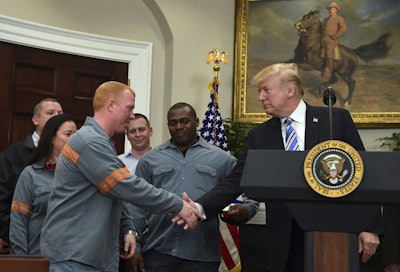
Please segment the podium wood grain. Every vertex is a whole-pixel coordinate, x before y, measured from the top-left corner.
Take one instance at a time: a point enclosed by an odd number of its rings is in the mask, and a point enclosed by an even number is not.
[[[49,260],[42,256],[30,256],[8,255],[0,255],[0,272],[49,272]]]

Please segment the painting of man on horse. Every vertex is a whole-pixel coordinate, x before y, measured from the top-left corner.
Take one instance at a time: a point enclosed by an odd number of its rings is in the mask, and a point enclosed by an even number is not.
[[[388,43],[389,34],[385,33],[376,40],[369,44],[360,46],[355,49],[351,49],[343,45],[339,45],[336,37],[330,46],[326,45],[333,38],[327,37],[326,30],[320,20],[320,10],[311,10],[308,14],[304,15],[300,20],[295,23],[295,27],[300,36],[298,46],[294,49],[295,54],[294,58],[286,62],[293,62],[301,64],[306,64],[309,69],[316,69],[322,71],[322,76],[330,78],[322,84],[319,89],[319,93],[330,85],[338,81],[338,76],[342,78],[346,83],[348,87],[348,94],[345,98],[338,96],[342,105],[352,103],[352,96],[356,83],[352,76],[356,69],[358,64],[358,56],[366,61],[370,61],[379,58],[385,57],[388,53],[391,47]],[[336,53],[339,57],[334,58],[334,52],[335,46],[338,52]],[[331,52],[326,52],[329,50],[324,48],[324,44],[330,48]],[[341,33],[344,33],[343,28],[347,29],[344,23]]]
[[[335,3],[316,0],[306,1],[249,1],[248,15],[246,21],[246,66],[246,79],[252,78],[256,72],[271,64],[279,62],[293,62],[298,65],[305,89],[305,101],[314,105],[323,105],[321,94],[329,85],[335,90],[337,98],[336,106],[348,108],[352,113],[363,113],[398,112],[398,106],[400,102],[400,95],[398,88],[400,81],[400,8],[392,2],[382,5],[375,5],[378,0],[343,0]],[[336,47],[340,57],[333,57],[331,71],[326,78],[322,75],[327,64],[324,46],[324,29],[322,20],[328,16],[329,6],[337,6],[345,22],[347,29],[341,29],[343,33],[330,38],[337,39],[338,46]],[[246,80],[245,107],[246,112],[257,113],[261,111],[257,102],[257,90]],[[239,36],[238,46],[242,45],[243,36]]]

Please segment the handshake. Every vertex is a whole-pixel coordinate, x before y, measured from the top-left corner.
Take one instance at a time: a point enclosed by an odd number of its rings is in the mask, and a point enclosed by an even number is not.
[[[185,191],[182,195],[183,202],[183,206],[181,210],[171,221],[180,225],[184,225],[184,230],[196,228],[198,220],[205,220],[206,216],[203,210],[201,205],[196,203],[190,199]],[[249,212],[245,205],[239,204],[233,204],[235,205],[230,205],[228,209],[222,212],[220,218],[224,221],[231,224],[239,225],[244,222],[249,218]]]
[[[180,212],[174,217],[173,216],[172,222],[176,223],[179,225],[185,224],[184,227],[185,230],[190,229],[188,228],[192,229],[196,228],[198,220],[204,220],[206,215],[202,215],[198,207],[195,202],[190,199],[188,195],[184,192],[182,195],[183,202],[183,206]]]

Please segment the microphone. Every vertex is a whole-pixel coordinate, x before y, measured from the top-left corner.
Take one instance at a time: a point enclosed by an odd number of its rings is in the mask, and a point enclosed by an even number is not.
[[[332,106],[335,104],[336,100],[336,96],[334,91],[330,86],[324,91],[323,96],[323,101],[325,105],[328,105],[329,111],[329,118],[330,136],[330,140],[333,140],[333,133],[332,122],[333,124],[332,117]]]
[[[331,106],[335,104],[336,102],[336,98],[335,91],[329,86],[323,93],[323,101],[325,105]]]

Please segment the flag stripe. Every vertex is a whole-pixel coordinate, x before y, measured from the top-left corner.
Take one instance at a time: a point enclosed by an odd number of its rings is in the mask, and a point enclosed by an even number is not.
[[[220,233],[220,238],[221,244],[220,242],[221,248],[221,250],[222,258],[225,264],[228,269],[228,272],[231,268],[235,267],[235,263],[226,244],[223,239]]]
[[[240,248],[240,239],[238,235],[237,236],[238,231],[237,226],[230,224],[226,224],[227,226],[234,243],[234,244],[238,250],[239,252]]]

